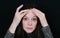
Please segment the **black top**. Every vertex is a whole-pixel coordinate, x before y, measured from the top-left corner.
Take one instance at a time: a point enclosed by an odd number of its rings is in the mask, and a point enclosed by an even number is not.
[[[45,26],[47,27],[43,27],[41,30],[43,31],[45,38],[53,38],[51,31],[49,26]],[[13,34],[9,31],[7,31],[6,36],[5,34],[4,38],[14,38],[14,34]],[[27,37],[27,38],[31,38],[31,37],[30,33]]]

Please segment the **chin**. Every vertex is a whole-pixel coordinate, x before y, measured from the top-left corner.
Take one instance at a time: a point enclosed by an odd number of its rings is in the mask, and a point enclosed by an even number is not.
[[[33,33],[30,31],[28,32],[26,33]]]
[[[34,31],[32,30],[33,31],[29,30],[25,32],[28,33],[32,33]]]
[[[35,29],[24,29],[26,33],[32,33],[34,30]]]

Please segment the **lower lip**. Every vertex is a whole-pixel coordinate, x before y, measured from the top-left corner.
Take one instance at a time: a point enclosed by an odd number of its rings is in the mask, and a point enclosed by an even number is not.
[[[28,28],[26,29],[32,30],[32,28]]]

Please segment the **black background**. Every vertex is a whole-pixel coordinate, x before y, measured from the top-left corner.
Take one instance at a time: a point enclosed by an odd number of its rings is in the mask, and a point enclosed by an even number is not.
[[[41,7],[43,11],[44,12],[45,12],[47,19],[48,22],[50,26],[52,33],[54,37],[55,38],[59,38],[60,36],[59,32],[60,32],[59,28],[60,30],[60,1],[58,0],[29,0],[27,1],[33,3],[34,1],[38,3],[39,4],[38,7]],[[0,0],[0,38],[3,38],[7,31],[13,19],[15,11],[16,11],[16,8],[20,5],[18,4],[22,4],[22,2],[26,2],[26,0],[22,1],[24,0]]]

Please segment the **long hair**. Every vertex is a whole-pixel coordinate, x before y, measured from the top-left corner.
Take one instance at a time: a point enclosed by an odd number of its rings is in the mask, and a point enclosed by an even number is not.
[[[44,38],[44,35],[41,29],[42,28],[39,18],[37,17],[38,18],[36,28],[31,34],[27,34],[23,29],[22,27],[22,23],[23,17],[16,29],[14,38],[30,38],[28,37],[35,38]],[[36,8],[38,7],[34,4],[24,4],[24,5],[22,9],[27,9]]]
[[[37,21],[38,21],[36,26],[36,29],[31,34],[28,34],[24,31],[22,27],[22,19],[19,25],[17,27],[15,32],[15,35],[14,38],[27,38],[29,36],[33,38],[44,38],[44,35],[41,29],[42,27],[39,20],[39,17]],[[23,18],[22,18],[23,19]]]

